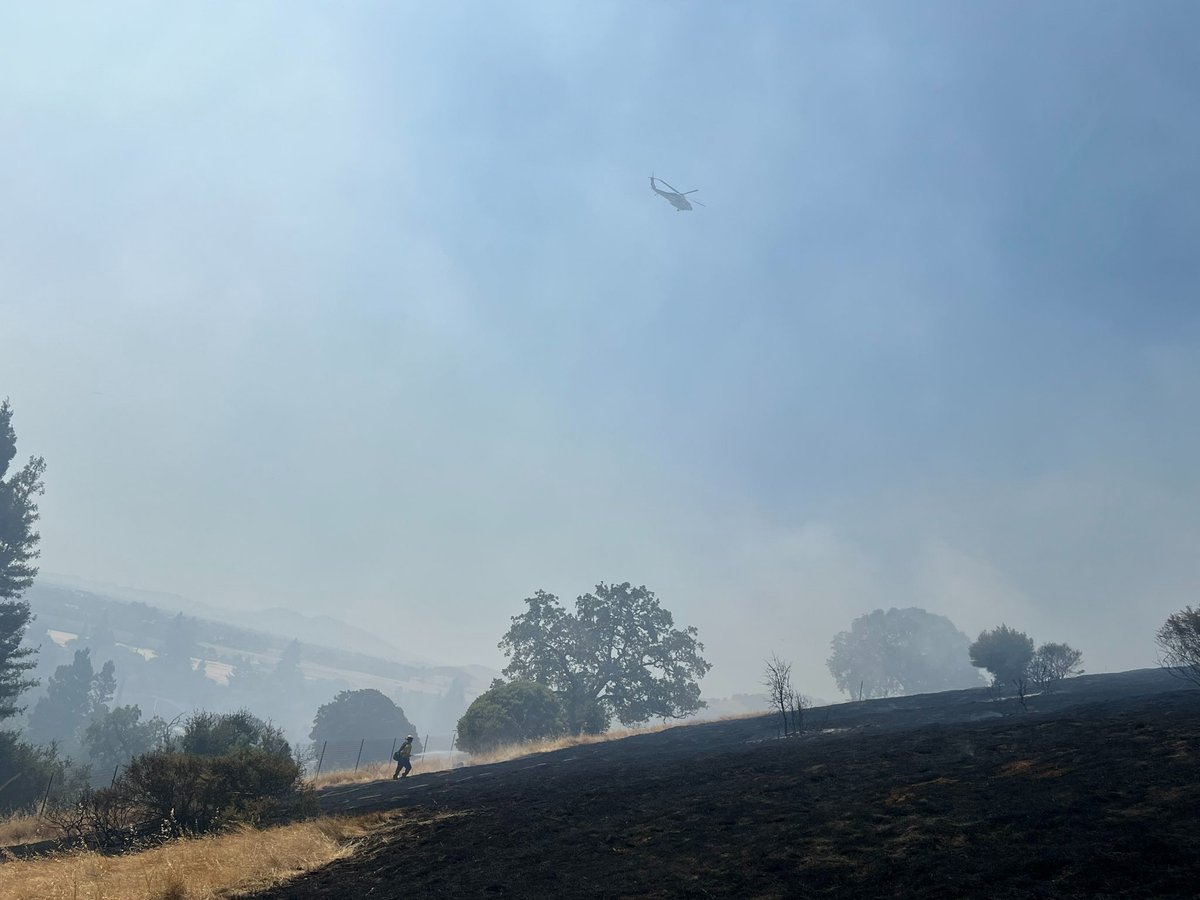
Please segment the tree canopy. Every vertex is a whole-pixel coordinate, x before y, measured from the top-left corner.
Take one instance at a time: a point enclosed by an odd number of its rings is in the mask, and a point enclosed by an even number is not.
[[[29,658],[34,650],[21,645],[30,617],[30,607],[19,598],[32,582],[38,571],[34,563],[38,555],[37,545],[40,537],[34,528],[39,516],[36,498],[43,493],[44,459],[32,456],[23,467],[9,475],[9,468],[16,455],[16,436],[12,424],[12,409],[6,399],[0,406],[0,721],[15,715],[20,711],[15,701],[21,692],[36,683],[25,675],[34,666]]]
[[[46,695],[37,702],[29,718],[29,738],[36,744],[47,744],[54,740],[69,753],[74,753],[82,744],[82,733],[92,719],[105,713],[116,689],[115,665],[109,660],[98,672],[94,669],[88,648],[75,651],[72,662],[58,667],[48,682]]]
[[[1028,635],[1003,624],[994,629],[982,632],[979,637],[968,649],[972,666],[985,669],[993,676],[993,683],[997,686],[1020,685],[1026,678],[1034,653],[1034,642]]]
[[[967,652],[969,638],[955,627],[948,618],[914,607],[901,609],[875,610],[854,620],[849,631],[839,632],[832,640],[832,653],[826,663],[839,689],[853,697],[871,698],[969,688],[981,685],[979,675],[969,663]]]
[[[310,737],[314,740],[335,739],[401,737],[410,734],[418,737],[414,725],[409,721],[402,708],[377,689],[342,690],[328,703],[321,705],[317,711]],[[419,739],[414,746],[414,751],[419,752]]]
[[[562,706],[557,697],[546,685],[528,681],[504,682],[497,680],[488,690],[473,701],[457,723],[457,744],[463,749],[473,753],[493,749],[499,746],[515,744],[560,736],[567,731],[567,723]]]
[[[604,731],[613,715],[625,726],[658,718],[678,718],[702,708],[698,680],[712,667],[701,655],[703,649],[694,626],[676,630],[672,615],[647,588],[623,584],[598,584],[594,592],[577,597],[574,614],[565,610],[556,596],[540,590],[525,600],[527,610],[515,618],[498,646],[511,658],[503,673],[509,678],[545,684],[559,697],[571,733]]]
[[[115,708],[93,718],[85,730],[83,740],[90,762],[104,771],[118,765],[126,764],[135,757],[151,751],[166,738],[168,724],[157,716],[142,722],[140,706],[128,705]]]

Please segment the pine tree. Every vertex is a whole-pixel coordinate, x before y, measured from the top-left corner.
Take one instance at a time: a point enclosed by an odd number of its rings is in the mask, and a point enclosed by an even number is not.
[[[16,455],[16,436],[11,424],[12,410],[6,399],[0,406],[0,721],[15,715],[23,708],[16,705],[16,699],[22,691],[37,683],[24,675],[34,666],[30,658],[34,649],[20,646],[31,617],[29,604],[21,600],[21,595],[32,583],[37,571],[34,561],[38,555],[37,546],[39,535],[33,528],[38,518],[36,497],[43,493],[44,459],[32,456],[24,467],[8,475],[9,467]]]
[[[38,701],[30,716],[29,737],[34,743],[46,745],[54,740],[69,753],[78,750],[84,730],[93,719],[106,713],[116,687],[114,663],[107,661],[98,673],[94,670],[88,649],[76,650],[72,663],[58,667],[48,682],[48,694]]]
[[[301,653],[301,646],[298,639],[293,639],[284,649],[272,673],[272,679],[279,685],[284,687],[293,688],[303,683],[303,675],[300,667]]]

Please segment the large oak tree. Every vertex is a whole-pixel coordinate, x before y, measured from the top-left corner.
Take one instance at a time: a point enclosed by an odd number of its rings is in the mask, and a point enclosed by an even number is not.
[[[849,631],[838,632],[833,639],[827,665],[840,690],[854,698],[872,698],[960,689],[978,686],[981,680],[968,659],[969,640],[948,618],[915,608],[876,610],[854,620]]]
[[[558,695],[572,733],[605,731],[611,716],[627,726],[658,718],[679,718],[703,708],[698,681],[712,667],[701,655],[703,649],[694,627],[675,629],[673,618],[649,589],[626,584],[598,584],[594,592],[577,597],[574,613],[567,611],[556,596],[540,590],[526,601],[527,611],[515,617],[499,646],[511,660],[503,673],[509,678],[543,683]]]

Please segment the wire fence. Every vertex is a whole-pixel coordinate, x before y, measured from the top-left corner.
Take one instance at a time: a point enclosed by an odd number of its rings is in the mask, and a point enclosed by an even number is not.
[[[312,742],[297,747],[297,757],[311,778],[324,772],[355,771],[365,766],[378,763],[390,763],[396,750],[406,738],[405,734],[391,737],[363,737],[356,739],[334,739]],[[454,756],[456,734],[432,735],[417,735],[420,751],[413,753],[412,760],[415,765],[423,758],[438,758],[443,761]]]

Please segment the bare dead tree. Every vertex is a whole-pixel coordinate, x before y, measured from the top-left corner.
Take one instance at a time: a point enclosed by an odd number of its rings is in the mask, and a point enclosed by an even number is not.
[[[765,661],[763,684],[767,688],[769,705],[780,714],[783,730],[783,736],[789,736],[789,713],[795,692],[791,684],[790,673],[791,665],[779,659],[773,652],[771,657]]]
[[[1043,643],[1035,652],[1027,668],[1027,678],[1041,691],[1066,678],[1084,673],[1081,664],[1083,654],[1065,643]]]
[[[1028,683],[1025,677],[1014,678],[1013,684],[1016,688],[1017,700],[1023,712],[1028,713],[1027,701]]]
[[[74,802],[56,806],[45,813],[45,820],[58,829],[63,837],[106,849],[129,844],[135,836],[135,808],[122,783],[110,788],[95,789],[85,788]]]
[[[805,714],[812,704],[810,698],[796,691],[789,684],[788,705],[793,734],[798,734],[803,732],[805,728]]]
[[[1200,685],[1200,609],[1194,609],[1190,606],[1170,616],[1156,634],[1156,642],[1160,651],[1159,663],[1172,674]]]

